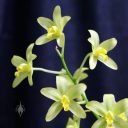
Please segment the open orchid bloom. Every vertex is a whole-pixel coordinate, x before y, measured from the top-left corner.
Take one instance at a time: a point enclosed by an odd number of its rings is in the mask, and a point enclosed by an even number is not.
[[[93,112],[98,115],[99,115],[100,118],[95,122],[91,128],[128,128],[128,99],[123,99],[117,102],[115,100],[114,95],[110,94],[105,94],[103,98],[103,102],[101,103],[100,103],[96,101],[91,101],[87,103],[86,107]]]
[[[46,121],[50,121],[54,119],[60,112],[63,108],[65,112],[66,111],[70,111],[76,116],[80,118],[85,118],[86,116],[86,114],[82,107],[75,101],[73,100],[75,99],[86,90],[86,85],[82,83],[77,85],[72,85],[70,81],[68,81],[65,77],[59,76],[57,76],[56,79],[57,89],[50,87],[48,87],[41,89],[41,94],[55,101],[51,106],[48,111],[47,115],[46,116]]]
[[[97,64],[97,60],[98,60],[103,63],[107,66],[112,69],[117,70],[117,68],[118,68],[116,63],[106,54],[115,47],[117,43],[117,40],[114,38],[109,39],[104,41],[100,44],[98,43],[100,43],[99,38],[99,36],[97,32],[93,30],[89,30],[89,32],[91,36],[88,40],[91,44],[92,46],[92,52],[90,56],[89,63],[90,69],[94,69],[95,68]]]
[[[57,43],[59,47],[63,47],[65,41],[65,37],[63,31],[64,28],[67,23],[71,18],[70,16],[66,16],[62,17],[61,14],[61,10],[60,6],[56,6],[53,12],[53,20],[52,20],[48,18],[43,17],[39,17],[37,20],[40,25],[45,29],[47,30],[47,33],[39,37],[36,41],[36,45],[40,45],[45,44],[55,39],[57,40]]]
[[[33,72],[33,61],[36,57],[36,55],[34,54],[32,54],[32,50],[34,45],[34,43],[33,43],[29,45],[26,51],[26,60],[19,56],[15,55],[12,57],[11,61],[14,66],[15,66],[17,71],[15,73],[15,78],[12,85],[13,87],[14,88],[18,86],[26,77],[28,77],[28,81],[30,86],[34,85],[33,84],[32,78]]]

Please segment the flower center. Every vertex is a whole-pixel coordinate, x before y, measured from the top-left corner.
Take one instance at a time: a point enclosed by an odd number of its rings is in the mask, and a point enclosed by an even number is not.
[[[124,112],[118,115],[118,118],[119,116],[122,120],[127,121],[127,118],[125,113]]]
[[[58,37],[60,34],[59,29],[55,26],[53,26],[48,29],[47,38],[56,37]]]
[[[95,57],[98,57],[96,58],[100,57],[104,60],[102,61],[107,61],[108,60],[107,51],[108,50],[103,49],[105,48],[100,47],[98,48],[93,52]]]
[[[30,66],[30,65],[23,63],[21,64],[16,68],[18,70],[15,72],[15,76],[18,77],[19,77],[20,73],[26,72],[30,72],[31,71]]]
[[[63,95],[61,100],[62,106],[63,104],[64,111],[68,111],[69,109],[69,105],[70,101],[68,97],[65,95]]]
[[[110,111],[108,111],[105,117],[107,124],[107,126],[112,127],[114,116],[112,112]]]

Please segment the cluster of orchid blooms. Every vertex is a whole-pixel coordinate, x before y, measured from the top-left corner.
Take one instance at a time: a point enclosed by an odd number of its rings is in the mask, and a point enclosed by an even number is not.
[[[128,128],[128,98],[123,99],[117,102],[116,102],[113,94],[104,94],[103,98],[103,102],[93,101],[88,101],[85,91],[87,87],[82,81],[88,77],[88,74],[84,72],[89,69],[93,70],[96,66],[98,61],[103,63],[110,68],[117,71],[117,64],[106,54],[116,46],[117,40],[113,38],[106,40],[100,43],[99,36],[97,32],[93,30],[89,30],[90,36],[88,40],[92,47],[92,51],[86,55],[81,64],[79,68],[75,71],[73,75],[70,72],[66,64],[64,55],[65,43],[65,35],[63,32],[65,26],[71,18],[70,16],[66,16],[62,17],[61,14],[61,10],[60,6],[56,6],[53,12],[53,20],[43,17],[39,17],[37,20],[40,25],[45,29],[46,29],[47,33],[39,37],[36,42],[29,45],[26,51],[26,59],[16,55],[13,56],[11,60],[12,64],[16,67],[15,78],[12,85],[13,88],[17,87],[25,78],[28,78],[29,85],[32,86],[33,84],[32,76],[34,71],[41,71],[54,74],[56,75],[56,88],[50,87],[46,87],[41,89],[41,94],[46,97],[54,101],[54,102],[49,109],[46,115],[45,119],[47,122],[53,120],[62,110],[66,111],[70,111],[73,115],[72,117],[69,117],[66,128],[80,128],[80,120],[86,118],[87,112],[91,112],[96,117],[96,121],[94,123],[91,128]],[[42,68],[33,67],[33,62],[36,58],[36,55],[32,53],[33,47],[36,45],[42,45],[48,43],[53,40],[57,40],[56,52],[60,58],[63,65],[63,68],[59,71],[54,71]],[[87,61],[89,58],[89,67],[84,66]],[[82,107],[84,104],[84,108]]]

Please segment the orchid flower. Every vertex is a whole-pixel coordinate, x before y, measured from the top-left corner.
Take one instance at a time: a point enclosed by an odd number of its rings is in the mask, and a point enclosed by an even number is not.
[[[116,63],[106,54],[115,47],[117,43],[117,40],[114,38],[109,39],[104,41],[100,44],[99,45],[100,40],[99,42],[99,36],[97,32],[93,30],[89,30],[89,32],[91,36],[88,40],[91,44],[92,46],[92,52],[90,56],[89,63],[90,69],[94,69],[95,68],[97,64],[97,60],[98,60],[103,63],[107,66],[112,69],[117,70],[117,68],[118,68]]]
[[[66,16],[62,17],[61,14],[61,10],[60,6],[56,6],[53,12],[53,20],[52,20],[48,18],[43,17],[39,17],[37,20],[40,25],[45,29],[47,30],[47,33],[39,37],[36,41],[36,45],[40,45],[45,44],[55,39],[57,40],[57,43],[59,47],[63,47],[65,40],[64,34],[63,31],[64,28],[67,23],[71,18],[70,16]]]
[[[90,110],[96,114],[100,116],[100,118],[95,122],[91,128],[128,128],[128,117],[127,119],[128,113],[128,99],[123,99],[117,102],[115,100],[114,95],[110,94],[105,94],[103,97],[103,101],[104,102],[100,103],[96,101],[91,101],[87,103],[86,107]]]
[[[82,83],[77,85],[72,85],[71,81],[67,80],[65,77],[61,76],[57,76],[56,79],[57,89],[50,87],[48,87],[41,89],[41,94],[55,101],[51,106],[48,111],[46,115],[46,121],[50,121],[54,119],[60,112],[63,108],[65,112],[66,111],[70,111],[69,110],[76,116],[80,118],[85,118],[86,116],[85,112],[81,106],[75,101],[73,100],[75,99],[85,91],[86,87],[86,85]]]
[[[32,78],[33,72],[33,61],[36,57],[36,55],[32,53],[32,48],[33,50],[34,43],[33,43],[29,45],[26,51],[26,60],[19,56],[15,55],[13,56],[11,60],[12,64],[16,67],[15,78],[12,85],[13,87],[14,88],[18,86],[26,77],[28,77],[28,81],[30,86],[34,85],[33,84]]]

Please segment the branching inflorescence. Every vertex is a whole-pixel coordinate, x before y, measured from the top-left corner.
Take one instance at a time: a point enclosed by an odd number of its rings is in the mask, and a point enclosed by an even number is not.
[[[90,69],[93,70],[96,66],[98,61],[103,63],[110,68],[114,70],[118,70],[117,64],[106,54],[116,46],[117,40],[113,38],[106,40],[100,43],[99,36],[97,32],[93,30],[89,30],[90,35],[92,35],[88,39],[92,47],[92,51],[86,55],[81,64],[79,68],[75,71],[73,75],[70,72],[66,64],[64,55],[65,49],[65,35],[63,32],[65,26],[71,18],[70,16],[66,16],[62,17],[61,14],[61,10],[60,6],[56,6],[53,12],[53,20],[43,17],[39,17],[37,20],[40,25],[45,29],[46,29],[47,33],[39,37],[36,42],[29,45],[26,51],[26,60],[19,56],[14,55],[11,60],[12,64],[16,67],[15,78],[12,85],[13,88],[17,87],[25,78],[28,78],[29,85],[32,86],[33,84],[32,76],[34,71],[40,71],[48,73],[56,74],[56,88],[50,87],[42,88],[40,92],[46,97],[54,101],[54,102],[49,109],[46,115],[46,121],[51,121],[60,113],[63,108],[64,112],[69,111],[73,114],[73,118],[69,117],[66,128],[80,128],[80,120],[86,118],[86,113],[91,112],[96,118],[96,123],[95,121],[91,128],[128,128],[128,98],[123,99],[117,102],[116,102],[113,94],[104,94],[102,103],[95,101],[88,101],[85,91],[87,87],[82,81],[86,79],[88,75],[85,71]],[[56,51],[63,65],[62,70],[58,71],[54,71],[42,68],[33,67],[33,61],[36,59],[36,55],[32,53],[33,48],[35,44],[37,45],[42,45],[48,43],[53,40],[57,40]],[[89,58],[89,67],[84,66]],[[85,105],[84,108],[80,105]]]

